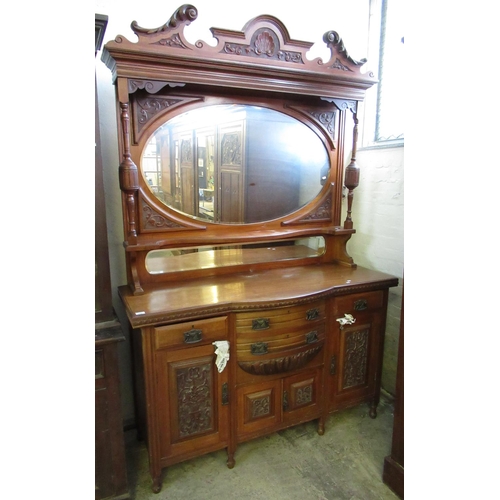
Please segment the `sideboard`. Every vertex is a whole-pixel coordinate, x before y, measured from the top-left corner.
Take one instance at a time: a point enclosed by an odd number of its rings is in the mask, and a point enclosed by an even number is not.
[[[356,159],[359,105],[376,78],[361,62],[350,57],[338,33],[329,30],[322,38],[331,52],[330,61],[308,60],[306,54],[313,44],[293,39],[279,19],[265,14],[250,20],[241,31],[211,28],[217,45],[188,42],[183,29],[198,17],[194,5],[182,5],[163,26],[146,29],[133,22],[131,27],[139,40],[131,42],[121,35],[106,44],[101,57],[111,71],[116,92],[120,156],[119,175],[122,201],[127,283],[118,288],[132,330],[137,418],[140,435],[146,440],[154,492],[160,492],[164,467],[220,449],[227,449],[227,467],[235,467],[238,444],[287,427],[316,419],[321,436],[329,413],[367,402],[372,419],[376,417],[380,389],[388,291],[399,279],[378,271],[358,267],[347,251],[347,243],[355,231],[353,217],[354,192],[360,180]]]

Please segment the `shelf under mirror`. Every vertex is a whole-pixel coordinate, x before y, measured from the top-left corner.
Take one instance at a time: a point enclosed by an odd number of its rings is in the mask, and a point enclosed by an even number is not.
[[[222,267],[240,265],[248,265],[260,263],[309,258],[317,258],[324,254],[325,248],[325,242],[322,236],[269,242],[262,242],[255,244],[212,246],[204,246],[168,249],[153,250],[149,252],[146,258],[146,269],[151,275],[160,274]]]

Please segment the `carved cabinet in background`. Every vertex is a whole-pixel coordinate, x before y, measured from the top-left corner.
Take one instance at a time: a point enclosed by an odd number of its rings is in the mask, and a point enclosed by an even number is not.
[[[137,413],[140,433],[147,441],[153,491],[161,491],[162,470],[171,464],[223,448],[227,449],[229,468],[237,464],[237,448],[242,442],[304,422],[318,420],[318,434],[326,432],[325,423],[329,413],[364,402],[370,404],[370,414],[374,419],[379,397],[388,290],[399,282],[395,277],[357,266],[347,252],[347,243],[355,231],[352,217],[353,193],[360,179],[356,161],[358,106],[376,77],[348,55],[340,36],[331,30],[323,38],[331,52],[330,61],[309,60],[306,55],[313,43],[294,40],[276,17],[264,15],[249,21],[241,32],[212,28],[216,46],[199,41],[192,45],[184,36],[184,28],[198,16],[194,6],[182,5],[167,23],[151,30],[132,23],[137,43],[120,36],[105,45],[102,58],[112,73],[116,89],[120,156],[119,175],[122,197],[127,283],[118,289],[133,332]],[[351,162],[344,168],[346,137],[353,136]],[[342,207],[344,186],[347,190],[346,207]]]

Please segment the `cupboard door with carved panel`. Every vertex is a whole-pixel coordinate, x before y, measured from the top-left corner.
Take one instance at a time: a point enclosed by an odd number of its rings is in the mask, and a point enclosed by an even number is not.
[[[215,362],[216,358],[213,342],[227,338],[227,316],[157,327],[153,331],[153,342],[155,354],[154,365],[156,389],[156,413],[158,425],[159,445],[159,455],[162,467],[186,458],[199,454],[201,450],[208,452],[227,446],[229,421],[228,368],[226,367],[219,373]]]
[[[158,352],[156,356],[160,446],[160,456],[165,465],[176,462],[181,458],[200,454],[200,450],[211,451],[227,446],[229,425],[228,370],[219,373],[215,364],[214,346],[209,345],[176,350]]]
[[[374,418],[379,400],[381,369],[381,358],[383,351],[386,300],[384,291],[361,294],[355,294],[335,299],[334,303],[333,334],[333,354],[330,359],[328,382],[329,406],[330,411],[350,406],[366,401],[370,403],[370,416]]]

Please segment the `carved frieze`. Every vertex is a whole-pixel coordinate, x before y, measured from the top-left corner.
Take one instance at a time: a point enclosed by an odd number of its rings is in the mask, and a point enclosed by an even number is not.
[[[266,28],[256,30],[253,36],[250,44],[243,44],[226,42],[222,50],[224,53],[255,57],[264,57],[270,59],[274,59],[287,62],[303,64],[302,53],[288,50],[281,50],[279,39],[273,31]]]
[[[323,348],[324,341],[322,341],[314,347],[296,354],[276,358],[252,361],[238,361],[238,365],[246,372],[256,375],[268,375],[285,372],[297,369],[308,363]]]

